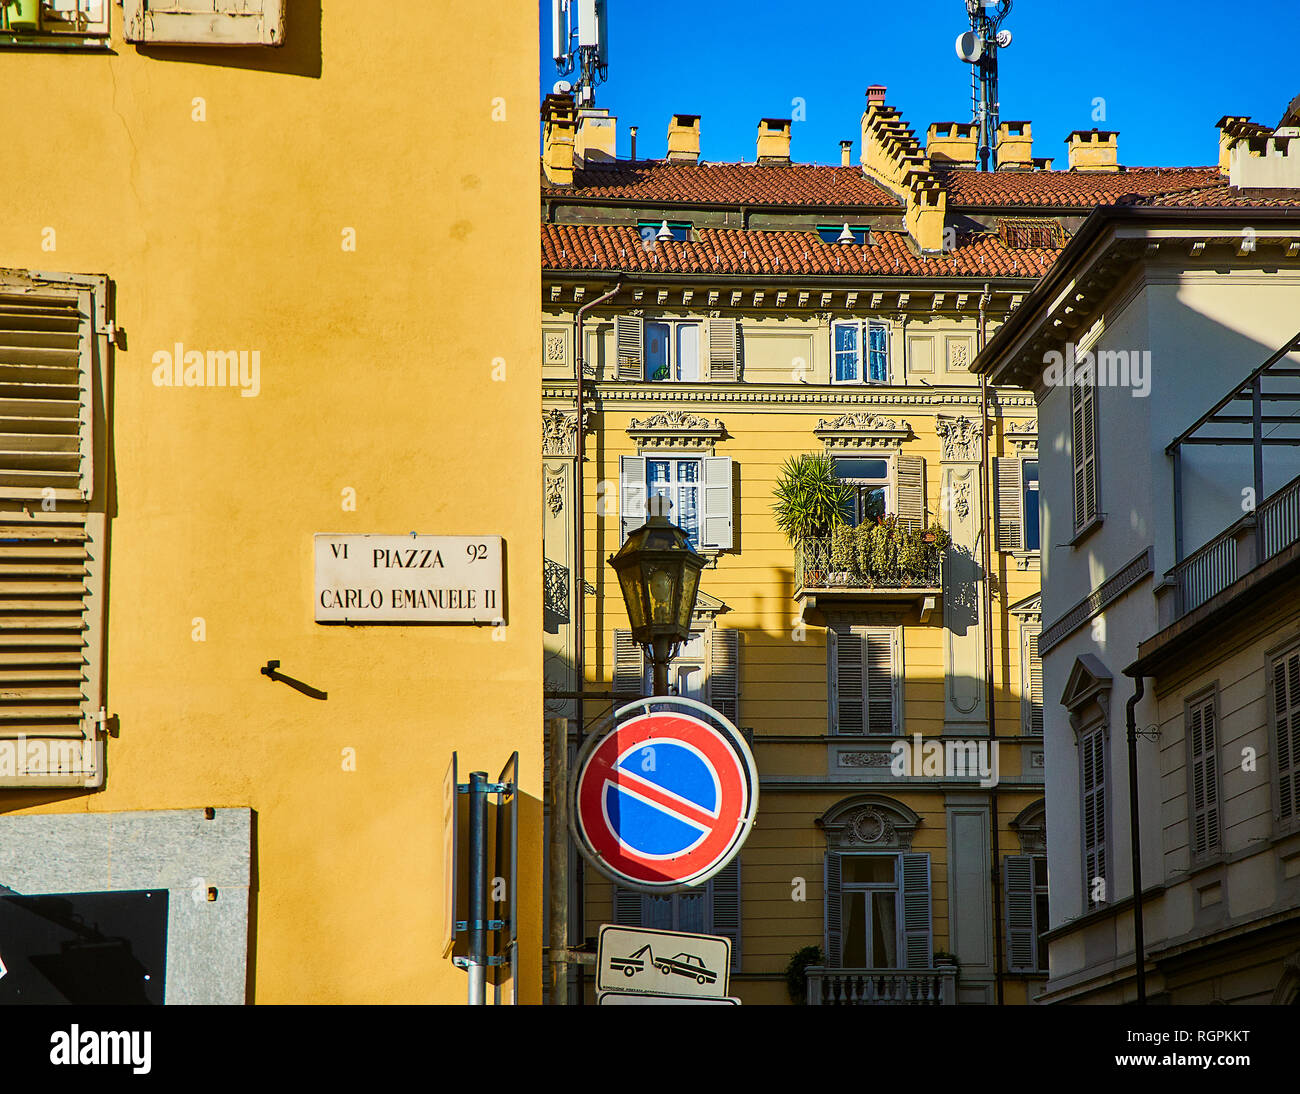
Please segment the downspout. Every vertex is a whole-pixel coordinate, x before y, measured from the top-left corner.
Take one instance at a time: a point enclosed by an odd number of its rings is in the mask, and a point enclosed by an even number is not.
[[[1138,675],[1135,679],[1134,693],[1126,702],[1126,712],[1130,807],[1131,852],[1134,892],[1133,897],[1134,917],[1135,969],[1138,1005],[1146,1005],[1145,961],[1139,815],[1136,737],[1136,707],[1144,695],[1144,676]]]
[[[995,687],[993,647],[992,576],[992,556],[990,540],[990,512],[988,390],[986,374],[980,374],[981,433],[981,505],[980,520],[981,562],[984,578],[984,625],[983,630],[988,733],[991,748],[997,748]],[[990,873],[993,898],[995,974],[996,1004],[1004,1005],[1003,950],[1003,920],[1000,870],[999,803],[996,783],[990,790],[991,824],[990,846],[992,859]],[[979,350],[983,351],[986,341],[986,310],[991,297],[990,285],[986,284],[979,299],[978,318],[978,334]]]

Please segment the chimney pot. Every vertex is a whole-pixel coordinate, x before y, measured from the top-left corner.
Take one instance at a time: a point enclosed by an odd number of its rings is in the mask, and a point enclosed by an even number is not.
[[[851,166],[851,160],[852,140],[844,140],[840,142],[841,160],[841,166]]]
[[[756,152],[757,163],[767,165],[790,164],[790,135],[791,119],[764,118],[760,120],[757,137]]]
[[[1119,170],[1117,141],[1118,131],[1074,130],[1066,139],[1068,153],[1069,169],[1084,171],[1105,171],[1114,172]]]
[[[666,157],[668,161],[698,163],[700,152],[700,115],[694,115],[677,113],[672,116],[668,130],[668,148]]]

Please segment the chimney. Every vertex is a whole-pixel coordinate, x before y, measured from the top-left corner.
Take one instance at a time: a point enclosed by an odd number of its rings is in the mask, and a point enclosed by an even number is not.
[[[996,170],[1033,170],[1032,144],[1032,130],[1031,123],[1027,121],[1005,121],[1000,123],[998,130],[995,154]]]
[[[943,251],[946,214],[946,192],[936,178],[917,175],[913,179],[906,192],[905,228],[923,254],[936,254]]]
[[[978,160],[978,128],[975,123],[940,122],[930,125],[927,131],[926,152],[932,163],[940,164],[945,163],[975,166]]]
[[[700,115],[674,114],[668,128],[667,160],[671,161],[696,163],[699,159],[700,151]]]
[[[791,119],[783,119],[765,118],[760,120],[757,138],[757,162],[762,165],[788,165],[790,161],[790,135]]]
[[[875,108],[885,105],[886,89],[885,85],[872,85],[867,88],[866,94],[868,114]]]
[[[610,116],[608,110],[597,108],[584,108],[578,111],[577,127],[574,145],[575,166],[581,168],[603,163],[612,163],[616,157],[616,131],[617,119]]]
[[[1042,170],[1049,171],[1053,169],[1054,158],[1050,157],[1035,157],[1032,162],[1034,170]]]
[[[637,150],[636,146],[638,126],[629,126],[630,148],[629,156],[630,160],[635,161],[637,157]]]
[[[547,180],[552,186],[572,186],[574,171],[574,140],[576,124],[573,97],[567,94],[550,94],[544,100],[542,113],[544,125],[543,168]]]
[[[843,140],[840,142],[841,162],[841,166],[851,166],[851,160],[852,140]]]
[[[1073,131],[1066,139],[1069,169],[1083,171],[1098,171],[1113,172],[1118,171],[1117,131],[1101,131],[1094,129]]]

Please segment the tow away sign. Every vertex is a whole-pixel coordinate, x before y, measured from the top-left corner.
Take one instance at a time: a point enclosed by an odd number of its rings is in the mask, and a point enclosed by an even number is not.
[[[731,941],[723,937],[604,925],[599,934],[597,977],[597,992],[683,996],[697,998],[726,999],[728,995]]]

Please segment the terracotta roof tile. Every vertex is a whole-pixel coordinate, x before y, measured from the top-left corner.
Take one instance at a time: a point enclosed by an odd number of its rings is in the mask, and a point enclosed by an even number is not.
[[[992,236],[959,237],[958,246],[950,253],[935,258],[919,258],[908,247],[904,233],[875,231],[870,245],[824,243],[816,232],[700,229],[698,241],[663,241],[648,249],[633,226],[542,225],[543,271],[615,270],[633,272],[799,275],[886,275],[941,277],[989,276],[1039,278],[1048,270],[1060,251],[1040,248],[1013,250]]]
[[[1217,167],[1163,168],[1132,168],[1117,172],[1047,171],[1022,171],[984,172],[939,167],[934,170],[947,189],[949,207],[1037,207],[1078,208],[1121,203],[1132,198],[1187,191],[1219,185],[1224,178]]]
[[[1177,193],[1159,195],[1129,202],[1135,205],[1157,207],[1203,208],[1300,208],[1300,188],[1268,190],[1245,190],[1223,183],[1213,186]]]

